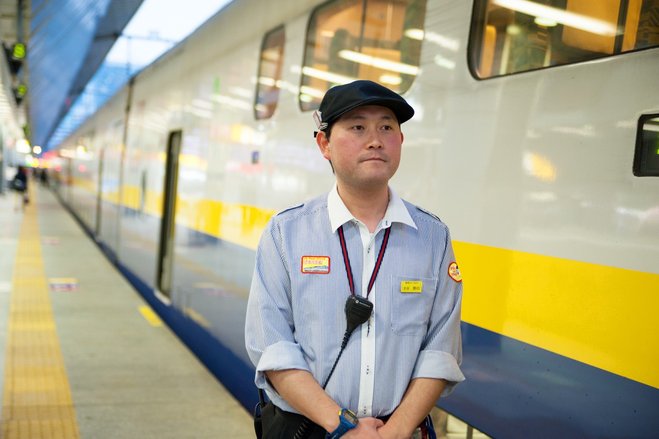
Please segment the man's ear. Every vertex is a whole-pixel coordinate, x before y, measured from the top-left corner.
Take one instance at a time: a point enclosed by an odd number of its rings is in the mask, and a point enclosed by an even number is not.
[[[316,137],[316,142],[324,158],[330,161],[329,143],[329,139],[324,131],[319,131]]]

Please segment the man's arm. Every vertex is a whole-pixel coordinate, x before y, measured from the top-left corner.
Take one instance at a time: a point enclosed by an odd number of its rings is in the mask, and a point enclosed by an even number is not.
[[[407,439],[411,438],[413,431],[423,420],[429,413],[441,394],[446,385],[445,381],[441,379],[425,378],[416,378],[411,381],[405,393],[401,402],[385,425],[377,430],[383,439]]]
[[[318,383],[308,371],[296,369],[286,369],[288,370],[267,371],[266,374],[270,382],[277,391],[292,407],[308,418],[328,431],[333,431],[338,425],[338,412],[340,408],[325,392]]]
[[[336,402],[332,400],[308,371],[295,369],[287,369],[289,370],[267,371],[266,375],[273,386],[282,397],[296,410],[329,432],[335,431],[339,424],[339,412],[341,408]],[[357,428],[346,433],[342,438],[348,438],[352,437],[380,439],[376,429],[384,424],[376,418],[361,418]]]

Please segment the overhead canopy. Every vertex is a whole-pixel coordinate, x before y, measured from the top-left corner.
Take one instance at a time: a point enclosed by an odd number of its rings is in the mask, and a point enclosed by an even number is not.
[[[33,144],[44,145],[68,110],[82,92],[85,86],[101,64],[114,43],[141,4],[143,0],[32,0],[32,18],[27,60],[29,69],[29,117]]]

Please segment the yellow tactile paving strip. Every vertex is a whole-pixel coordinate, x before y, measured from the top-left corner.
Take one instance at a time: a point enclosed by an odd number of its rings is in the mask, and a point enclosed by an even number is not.
[[[68,380],[56,331],[42,257],[36,203],[31,203],[25,211],[20,233],[14,270],[5,359],[4,393],[0,421],[0,437],[4,439],[79,439],[79,432]]]

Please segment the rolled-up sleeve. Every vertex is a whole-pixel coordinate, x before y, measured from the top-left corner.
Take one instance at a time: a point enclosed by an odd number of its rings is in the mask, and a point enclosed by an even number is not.
[[[446,229],[446,240],[443,254],[439,267],[439,277],[427,333],[421,350],[417,358],[413,373],[413,378],[433,378],[446,380],[448,384],[443,393],[443,397],[451,393],[456,384],[465,379],[460,367],[462,360],[462,345],[460,327],[461,315],[462,281],[452,278],[449,274],[449,266],[456,261],[448,231]]]
[[[267,380],[264,371],[273,370],[298,369],[309,370],[301,349],[293,334],[293,320],[290,291],[290,269],[285,262],[280,231],[275,223],[271,220],[263,234],[256,253],[256,262],[247,307],[245,331],[245,344],[250,359],[256,368],[255,383],[258,387],[276,393]]]
[[[301,352],[298,344],[285,341],[281,341],[273,345],[268,346],[263,352],[256,366],[256,375],[255,382],[258,387],[271,389],[265,378],[265,371],[272,370],[297,369],[310,371],[308,366]]]

